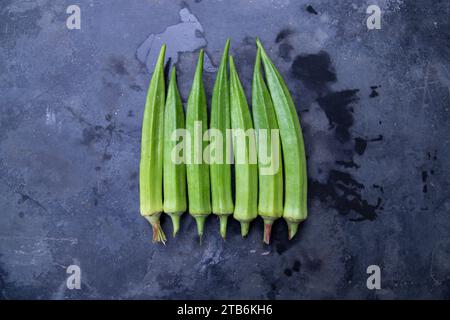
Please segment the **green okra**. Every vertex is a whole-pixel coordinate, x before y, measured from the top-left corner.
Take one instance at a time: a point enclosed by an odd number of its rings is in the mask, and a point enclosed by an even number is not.
[[[283,216],[283,183],[281,149],[278,126],[276,117],[271,97],[267,87],[263,79],[261,71],[261,49],[258,47],[255,65],[252,86],[252,109],[254,125],[256,130],[258,151],[258,179],[259,183],[258,214],[264,219],[264,242],[269,245],[272,225],[274,221]]]
[[[236,70],[232,56],[230,56],[230,96],[231,124],[233,132],[233,149],[235,157],[235,205],[233,217],[240,222],[242,237],[248,234],[250,223],[257,215],[257,196],[258,192],[257,169],[257,162],[251,159],[256,156],[255,138],[252,121],[246,98]],[[241,135],[237,136],[240,131]]]
[[[220,139],[222,143],[216,143],[217,147],[211,155],[210,160],[211,189],[212,201],[212,212],[220,218],[220,232],[222,237],[226,238],[227,217],[232,214],[234,210],[231,183],[231,165],[227,159],[229,153],[227,149],[226,136],[231,128],[230,117],[230,108],[229,85],[227,71],[227,64],[230,41],[227,40],[224,50],[214,86],[211,104],[211,110],[210,129],[216,129],[220,133],[220,137],[214,139]],[[211,145],[215,142],[211,136]]]
[[[164,60],[166,47],[164,44],[161,48],[148,90],[143,118],[141,148],[140,171],[140,213],[151,223],[153,230],[153,242],[165,242],[166,238],[164,233],[160,225],[160,215],[163,210],[163,199],[162,195],[163,175],[163,128],[165,97]]]
[[[180,216],[187,210],[186,187],[186,168],[183,159],[177,159],[177,143],[178,145],[176,130],[185,129],[185,120],[183,107],[177,85],[176,78],[176,69],[173,67],[169,84],[164,114],[164,159],[163,168],[164,212],[168,214],[171,218],[173,226],[173,237],[178,232],[180,224]]]
[[[307,174],[306,159],[302,132],[296,108],[285,82],[265,51],[259,39],[257,39],[257,45],[261,51],[261,56],[264,67],[267,83],[272,99],[276,115],[281,137],[285,177],[285,195],[283,217],[286,221],[288,225],[290,239],[296,234],[299,223],[307,218]]]
[[[186,128],[189,138],[186,144],[187,152],[187,165],[186,163],[188,191],[189,212],[196,220],[198,232],[201,241],[203,234],[204,224],[207,217],[211,212],[210,186],[209,165],[203,159],[203,151],[206,146],[206,142],[202,140],[208,126],[207,117],[207,109],[205,92],[202,77],[204,52],[202,48],[200,52],[193,82],[187,105],[186,120]]]

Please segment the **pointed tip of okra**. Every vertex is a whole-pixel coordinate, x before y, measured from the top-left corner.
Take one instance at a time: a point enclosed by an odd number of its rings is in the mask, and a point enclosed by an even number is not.
[[[233,57],[232,55],[229,55],[229,62],[230,74],[230,78],[234,78],[232,77],[237,73],[236,70]]]
[[[242,237],[246,237],[247,236],[249,232],[250,222],[242,222],[241,220],[240,224],[241,226],[241,233]]]
[[[298,230],[299,222],[297,222],[287,221],[288,227],[288,237],[290,241],[296,234]]]
[[[270,243],[271,233],[273,222],[273,220],[265,219],[264,220],[264,233],[263,240],[265,244],[269,245]]]
[[[223,52],[221,60],[221,63],[219,68],[226,68],[226,65],[228,57],[229,50],[230,44],[230,40],[228,37],[223,51]]]
[[[219,218],[220,228],[220,232],[221,236],[225,241],[226,239],[227,223],[228,219],[228,215],[220,215]]]
[[[146,220],[150,223],[152,227],[153,233],[152,241],[155,243],[156,242],[162,242],[165,246],[165,243],[167,239],[160,225],[160,214],[155,214],[148,216],[144,216]]]
[[[267,57],[267,55],[265,50],[260,40],[258,39],[260,38],[256,38],[256,42],[258,50],[258,52],[259,50],[262,57]]]
[[[254,59],[258,62],[260,61],[261,57],[261,47],[258,46],[257,48],[256,59]]]
[[[261,76],[261,50],[258,46],[255,60],[254,73],[254,79],[256,79],[256,77]]]
[[[202,48],[199,53],[196,70],[195,73],[195,77],[199,76],[201,77],[203,72],[204,58],[204,49]]]
[[[230,38],[227,38],[225,45],[225,47],[224,52],[227,53],[228,53],[230,45]]]
[[[174,66],[172,67],[171,76],[171,81],[175,81],[176,79],[176,67]]]
[[[205,222],[207,217],[206,215],[196,215],[198,216],[194,216],[195,220],[196,220],[197,230],[200,240],[200,244],[202,243],[202,239],[203,235]]]
[[[159,55],[157,60],[157,64],[159,63],[163,64],[165,56],[166,46],[166,44],[163,44],[161,47]]]
[[[171,219],[173,227],[173,237],[175,237],[180,228],[180,214],[176,213],[170,213],[169,215]]]
[[[235,68],[233,56],[231,55],[229,55],[229,59],[230,69],[233,68]]]

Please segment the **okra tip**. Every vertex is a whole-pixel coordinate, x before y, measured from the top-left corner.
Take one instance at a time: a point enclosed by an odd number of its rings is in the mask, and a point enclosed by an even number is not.
[[[171,81],[175,81],[176,79],[176,67],[174,66],[172,67],[171,76]]]
[[[194,82],[197,80],[195,80],[198,76],[201,80],[202,76],[204,63],[204,48],[200,49],[198,59],[196,68],[194,78]]]
[[[225,46],[224,52],[228,52],[230,44],[230,38],[227,38]]]
[[[262,47],[262,43],[260,41],[259,37],[256,37],[256,43],[258,47]]]
[[[267,55],[265,50],[260,40],[258,39],[260,38],[256,38],[256,42],[258,49],[262,50],[261,51],[261,55],[263,58],[267,58]]]
[[[233,57],[232,55],[229,55],[229,60],[230,72],[231,70],[235,71],[235,67]]]
[[[144,216],[147,221],[152,225],[153,235],[153,237],[152,241],[155,242],[162,242],[165,246],[166,237],[161,227],[160,222],[160,214],[156,214],[148,216]]]
[[[225,240],[226,238],[227,223],[228,219],[228,215],[220,215],[219,217],[220,229],[220,233],[223,239]]]
[[[159,55],[157,61],[157,65],[159,64],[163,65],[165,56],[166,48],[166,44],[163,44],[161,47]]]
[[[246,237],[247,236],[249,232],[250,222],[245,222],[241,221],[240,223],[241,227],[241,233],[242,237]]]

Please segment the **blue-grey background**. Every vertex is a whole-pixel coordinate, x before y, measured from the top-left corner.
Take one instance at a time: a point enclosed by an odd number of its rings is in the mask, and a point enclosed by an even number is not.
[[[402,298],[450,298],[450,213],[448,153],[450,145],[449,127],[450,87],[450,1],[371,0],[367,1],[302,1],[286,0],[176,1],[126,0],[98,1],[1,0],[0,11],[0,299],[30,298],[35,299],[245,298],[270,299],[328,298],[389,299]],[[139,214],[138,177],[141,120],[147,89],[155,57],[162,43],[167,43],[170,60],[177,65],[182,99],[187,100],[199,47],[206,48],[205,83],[209,97],[226,37],[232,40],[231,47],[243,85],[249,95],[257,35],[261,39],[288,84],[298,108],[305,137],[309,170],[309,217],[294,240],[288,243],[285,222],[276,223],[272,245],[262,245],[262,221],[254,222],[248,239],[241,239],[237,222],[230,222],[227,241],[220,240],[217,218],[208,219],[203,246],[199,245],[193,219],[185,214],[180,235],[163,246],[151,243],[151,227]],[[66,289],[66,267],[73,264],[81,266],[82,282],[80,291]],[[377,3],[383,12],[381,30],[367,30],[368,5]],[[66,29],[67,7],[73,3],[81,7],[81,30]],[[381,290],[367,290],[367,266],[378,265],[381,269]],[[163,227],[170,236],[170,221],[163,219]]]

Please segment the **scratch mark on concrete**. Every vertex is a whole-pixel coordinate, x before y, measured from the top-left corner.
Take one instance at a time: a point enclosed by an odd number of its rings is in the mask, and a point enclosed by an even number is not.
[[[76,238],[64,238],[44,237],[36,237],[16,236],[0,236],[0,240],[27,240],[39,242],[46,242],[50,241],[61,242],[70,242],[70,244],[74,245],[78,244],[78,239]],[[25,253],[23,252],[16,252],[19,253]]]

